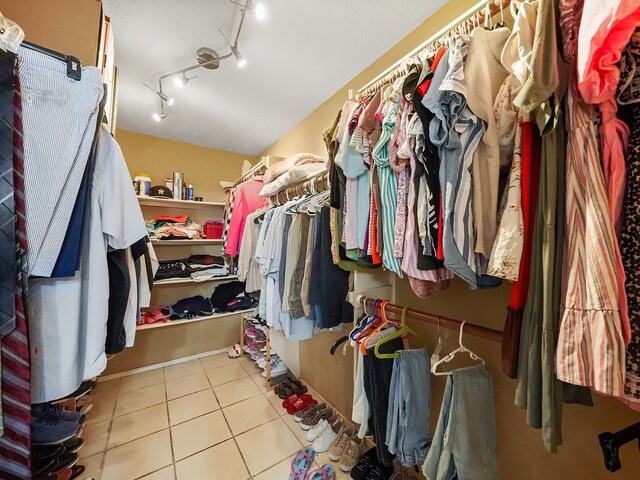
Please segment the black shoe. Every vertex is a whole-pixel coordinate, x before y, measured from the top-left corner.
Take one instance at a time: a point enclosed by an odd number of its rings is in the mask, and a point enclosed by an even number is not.
[[[51,459],[60,455],[66,451],[62,444],[56,445],[48,445],[34,446],[32,454],[34,462]]]
[[[44,476],[45,477],[56,467],[57,463],[56,457],[51,457],[44,459],[40,459],[34,458],[32,465],[32,472],[34,477],[36,478]]]
[[[79,477],[85,470],[85,466],[83,465],[74,465],[72,468],[72,473],[70,479],[71,480],[73,480]]]
[[[372,448],[363,454],[360,458],[358,462],[353,468],[350,473],[351,479],[356,480],[367,480],[369,471],[371,470],[373,466],[377,464],[377,453],[376,448]]]
[[[62,447],[63,446],[66,452],[76,453],[79,449],[83,447],[86,441],[82,438],[76,437],[78,438],[73,438],[64,442],[63,441]]]
[[[387,467],[383,465],[378,463],[372,467],[369,471],[367,475],[367,480],[388,480],[394,472],[392,464]]]
[[[76,391],[65,397],[64,398],[68,399],[73,398],[77,398],[85,395],[91,391],[97,386],[97,382],[93,380],[84,380],[81,384]]]

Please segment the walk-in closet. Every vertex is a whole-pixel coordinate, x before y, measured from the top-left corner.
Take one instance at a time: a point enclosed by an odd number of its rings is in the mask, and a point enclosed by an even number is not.
[[[323,0],[0,0],[0,480],[636,480],[640,479],[640,18],[640,0]]]

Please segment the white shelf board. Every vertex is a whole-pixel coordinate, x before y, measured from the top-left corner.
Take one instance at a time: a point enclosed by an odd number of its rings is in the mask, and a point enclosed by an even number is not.
[[[224,208],[225,204],[220,202],[200,202],[184,200],[178,200],[154,197],[142,196],[138,196],[138,199],[141,206],[165,207],[168,208],[193,209],[202,210],[209,210],[221,208]]]
[[[181,278],[162,280],[158,281],[154,281],[154,286],[172,285],[181,284],[196,284],[210,282],[214,282],[231,280],[235,280],[239,277],[236,275],[229,275],[216,277],[202,281],[197,282],[190,278]]]
[[[137,325],[137,330],[145,330],[180,325],[197,322],[210,320],[214,320],[220,318],[227,317],[235,315],[240,315],[245,314],[251,312],[255,312],[255,308],[251,309],[238,311],[234,312],[214,313],[213,315],[207,316],[196,317],[192,319],[174,320],[168,320],[164,323],[160,321],[152,324]]]
[[[174,240],[161,240],[153,238],[152,237],[151,242],[154,245],[174,245],[172,246],[181,245],[215,245],[222,244],[222,239],[196,239]]]

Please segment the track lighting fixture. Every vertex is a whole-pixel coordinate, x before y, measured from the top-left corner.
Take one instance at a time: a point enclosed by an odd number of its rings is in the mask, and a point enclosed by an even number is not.
[[[220,32],[230,48],[230,52],[221,56],[215,51],[206,47],[199,48],[197,52],[197,63],[188,67],[162,75],[158,80],[158,91],[146,84],[144,84],[160,97],[160,112],[153,113],[152,117],[155,121],[159,122],[168,116],[164,109],[165,104],[169,106],[173,105],[174,99],[166,95],[163,90],[163,81],[169,77],[174,77],[173,82],[177,88],[182,88],[191,80],[198,77],[187,77],[186,72],[202,67],[211,70],[219,68],[221,61],[232,56],[234,57],[237,63],[238,67],[242,68],[246,66],[247,62],[246,58],[242,55],[238,47],[238,43],[247,11],[253,14],[261,21],[266,17],[267,12],[264,4],[253,0],[246,0],[242,3],[230,0],[233,3],[239,6],[241,10],[240,20],[233,38],[233,42],[219,29]]]

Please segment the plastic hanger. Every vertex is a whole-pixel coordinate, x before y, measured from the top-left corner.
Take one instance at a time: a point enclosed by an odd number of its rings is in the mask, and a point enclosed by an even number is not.
[[[377,317],[377,312],[374,312],[374,320],[368,323],[365,327],[355,338],[356,343],[360,343],[360,349],[363,355],[367,355],[366,348],[366,341],[374,335],[380,332],[384,326],[390,322],[385,313],[385,308],[389,301],[387,300],[383,300],[381,306],[381,316]]]
[[[479,361],[483,364],[485,363],[483,359],[471,351],[463,345],[462,340],[463,336],[464,326],[467,322],[463,321],[460,326],[459,335],[459,347],[437,362],[432,366],[431,371],[432,375],[440,376],[451,375],[453,371],[443,372],[438,372],[436,368],[442,364],[450,362],[457,354],[462,353],[468,353],[472,360]]]
[[[422,335],[410,327],[406,322],[406,314],[410,307],[407,304],[403,309],[401,316],[401,323],[400,328],[393,334],[377,342],[375,346],[374,352],[377,358],[384,359],[400,358],[400,353],[385,354],[379,352],[380,347],[384,344],[396,338],[401,337],[407,333],[412,335],[421,341],[421,343],[426,344],[426,340]]]
[[[438,342],[436,347],[430,358],[430,364],[432,368],[440,359],[440,353],[445,344],[446,344],[449,337],[449,331],[445,330],[441,331],[440,322],[442,317],[438,316]]]
[[[14,53],[18,53],[18,49],[24,38],[24,32],[19,25],[5,17],[4,17],[0,11],[0,49]]]
[[[376,320],[375,314],[379,300],[374,300],[374,310],[364,322],[354,328],[349,335],[354,347],[357,342],[356,337],[367,325]],[[365,310],[366,313],[366,307]]]
[[[393,327],[399,328],[401,325],[397,321],[387,318],[385,309],[389,301],[384,302],[382,308],[382,322],[360,343],[360,347],[363,354],[367,355],[367,349],[370,348],[370,341],[374,340],[379,341],[384,338],[391,334],[394,334],[396,330],[395,331]],[[390,332],[386,332],[384,328],[389,326],[392,326],[388,329],[393,330]]]

